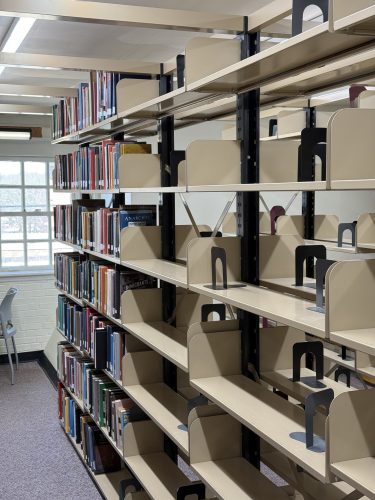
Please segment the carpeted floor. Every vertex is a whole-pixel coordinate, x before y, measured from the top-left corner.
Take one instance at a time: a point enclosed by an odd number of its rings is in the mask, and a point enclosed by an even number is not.
[[[0,469],[1,473],[0,490],[0,500],[97,500],[101,498],[84,466],[64,434],[57,417],[57,393],[44,373],[37,363],[21,363],[16,376],[16,383],[12,387],[10,383],[9,366],[0,364]]]

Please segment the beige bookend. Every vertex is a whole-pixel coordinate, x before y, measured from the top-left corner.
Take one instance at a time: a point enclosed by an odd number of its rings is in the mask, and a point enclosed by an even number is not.
[[[293,134],[299,134],[306,126],[306,112],[302,109],[298,109],[291,111],[282,111],[278,114],[277,119],[278,121],[277,126],[278,132],[278,136],[287,136]]]
[[[239,500],[251,499],[264,500],[272,499],[276,500],[289,498],[285,492],[277,487],[242,457],[242,430],[240,422],[227,414],[211,414],[211,409],[208,405],[208,415],[203,414],[192,420],[189,426],[190,448],[190,457],[191,465],[201,478],[216,491],[220,498],[235,498]]]
[[[122,360],[122,368],[123,378],[122,382],[124,386],[140,385],[163,382],[163,368],[162,357],[157,353],[153,351],[142,351],[144,352],[130,353],[125,354]]]
[[[185,52],[186,62],[185,79],[187,85],[197,81],[241,60],[241,45],[240,40],[235,39],[231,40],[219,38],[201,38],[197,37],[192,39],[187,43]]]
[[[320,241],[337,241],[339,220],[336,215],[315,215],[315,240]],[[304,215],[294,215],[290,216],[286,215],[285,216],[281,216],[277,219],[276,228],[278,235],[297,234],[303,237],[304,233]]]
[[[334,342],[371,355],[375,355],[375,310],[373,302],[375,291],[375,260],[363,260],[359,261],[345,261],[334,264],[328,271],[326,279],[326,327],[330,339]]]
[[[285,278],[291,278],[291,282],[290,285],[292,285],[295,274],[295,249],[299,246],[304,244],[304,240],[298,235],[260,235],[259,252],[259,273],[260,279]]]
[[[304,339],[303,333],[299,330],[289,327],[283,327],[265,328],[260,329],[260,373],[264,372],[290,369],[293,365],[293,345],[298,342],[302,342]]]
[[[226,252],[228,283],[240,281],[240,247],[241,239],[237,237],[225,237],[217,238],[198,238],[191,240],[188,246],[187,270],[188,274],[188,283],[197,284],[201,283],[208,284],[212,284],[211,248],[215,247],[224,248]],[[217,281],[222,282],[223,277],[221,264],[217,263]]]
[[[367,90],[363,92],[358,96],[358,108],[363,109],[375,109],[375,91],[371,90]]]
[[[176,260],[185,260],[187,257],[187,247],[189,243],[192,239],[197,238],[197,235],[193,227],[189,225],[177,225],[175,230],[176,246]],[[209,226],[205,225],[199,225],[198,228],[199,232],[212,232],[212,230]]]
[[[240,141],[208,140],[196,140],[189,144],[186,151],[186,161],[187,183],[188,186],[220,185],[235,184],[241,183],[240,166]]]
[[[366,247],[366,245],[370,246],[375,248],[375,213],[366,213],[368,214],[363,214],[359,217],[356,229],[357,233],[357,247]]]
[[[298,149],[300,144],[299,140],[282,140],[278,141],[262,141],[260,144],[260,183],[298,182]]]
[[[143,103],[159,96],[159,80],[131,79],[124,79],[119,81],[116,88],[117,102],[117,114],[125,113],[132,108]]]
[[[144,322],[155,322],[163,320],[162,311],[162,290],[159,288],[152,288],[150,289],[143,289],[129,290],[123,293],[121,297],[121,320],[122,324]]]
[[[121,230],[120,241],[120,257],[121,261],[132,260],[155,259],[161,259],[161,226],[140,226],[138,227],[128,227]]]
[[[374,165],[373,159],[375,156],[375,144],[373,133],[375,122],[375,110],[361,109],[344,109],[335,113],[330,120],[328,128],[327,145],[327,168],[331,189],[350,189],[357,188],[369,189],[373,187],[369,180],[375,180]]]
[[[160,156],[151,154],[130,154],[126,155],[122,155],[119,160],[119,179],[120,183],[119,187],[123,189],[130,188],[145,188],[160,187],[161,180],[160,173]]]
[[[331,21],[334,22],[339,20],[345,17],[353,15],[357,12],[374,6],[373,0],[357,0],[354,2],[350,0],[331,0],[330,10],[331,14]]]
[[[125,458],[140,455],[147,455],[147,454],[163,452],[164,448],[164,436],[162,431],[150,420],[145,420],[143,421],[129,423],[125,426],[123,439],[124,449],[123,449]]]
[[[190,379],[196,379],[219,376],[234,375],[241,373],[241,333],[237,330],[235,331],[222,331],[207,333],[197,333],[191,336],[188,346],[189,360],[189,371]]]
[[[355,356],[355,362],[356,370],[362,374],[367,375],[371,377],[375,377],[375,356],[372,356],[368,354],[360,352],[361,351],[356,351]],[[372,381],[372,383],[375,383],[375,378]]]
[[[375,390],[362,390],[343,394],[336,398],[331,405],[328,426],[329,453],[327,455],[331,472],[371,499],[375,499],[375,428],[374,424],[375,416]]]
[[[342,332],[349,330],[374,329],[374,337],[375,335],[375,310],[373,302],[373,298],[375,295],[375,260],[359,260],[357,261],[342,261],[335,264],[329,269],[326,279],[326,296],[327,310],[326,319],[329,332]]]

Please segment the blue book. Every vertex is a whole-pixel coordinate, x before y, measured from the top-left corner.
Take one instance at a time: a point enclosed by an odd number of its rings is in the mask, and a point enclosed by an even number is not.
[[[156,211],[155,207],[145,208],[137,208],[135,205],[134,207],[124,208],[119,211],[119,217],[120,231],[124,228],[128,227],[143,226],[151,226],[156,224]]]

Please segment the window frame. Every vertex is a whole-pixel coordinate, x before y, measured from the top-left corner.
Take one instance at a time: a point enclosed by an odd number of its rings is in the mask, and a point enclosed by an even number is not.
[[[54,163],[54,158],[48,157],[26,156],[10,156],[6,157],[0,156],[0,162],[19,162],[21,166],[21,184],[17,185],[13,184],[12,185],[0,183],[0,189],[21,189],[21,211],[4,211],[0,210],[0,218],[7,217],[21,217],[23,222],[23,237],[19,239],[2,239],[1,224],[0,225],[0,277],[7,276],[41,274],[52,274],[54,265],[53,250],[53,244],[54,240],[52,219],[53,215],[53,208],[51,204],[51,194],[53,190],[53,186],[50,182],[50,170]],[[2,259],[2,245],[9,243],[19,243],[23,245],[24,257],[24,265],[12,266],[3,266]],[[27,218],[41,216],[47,217],[48,223],[48,238],[27,239]],[[28,243],[48,243],[49,265],[28,265]],[[44,184],[36,185],[25,184],[25,162],[41,162],[45,164],[45,180]],[[26,210],[26,189],[42,189],[46,191],[46,210]]]

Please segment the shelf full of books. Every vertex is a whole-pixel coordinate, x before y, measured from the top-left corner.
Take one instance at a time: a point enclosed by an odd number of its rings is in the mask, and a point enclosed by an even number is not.
[[[77,97],[68,97],[63,99],[57,104],[53,106],[53,139],[57,139],[76,132],[89,126],[99,123],[117,114],[116,84],[125,76],[120,73],[101,71],[90,71],[90,82],[83,82],[78,85],[78,93]]]

